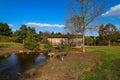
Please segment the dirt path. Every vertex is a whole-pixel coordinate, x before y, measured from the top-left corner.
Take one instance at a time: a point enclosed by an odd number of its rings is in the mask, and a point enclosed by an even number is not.
[[[64,57],[64,61],[61,61],[61,60],[54,58],[56,59],[52,59],[47,62],[46,65],[39,69],[38,70],[35,76],[33,77],[35,78],[29,79],[27,80],[78,80],[80,74],[81,74],[86,71],[90,71],[93,66],[95,66],[96,62],[98,62],[100,55],[97,54],[92,52],[91,54],[91,52],[87,52],[84,54],[79,51],[75,51],[77,50],[73,51],[68,55],[69,56]]]

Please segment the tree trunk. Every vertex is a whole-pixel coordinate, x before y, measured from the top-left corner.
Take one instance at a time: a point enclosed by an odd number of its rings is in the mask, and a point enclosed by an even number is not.
[[[83,38],[82,49],[83,53],[85,53],[85,33],[83,31]]]
[[[112,41],[108,40],[108,45],[110,49],[111,43],[111,42]]]

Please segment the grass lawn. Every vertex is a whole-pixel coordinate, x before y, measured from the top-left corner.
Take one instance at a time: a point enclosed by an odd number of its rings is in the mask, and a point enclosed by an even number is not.
[[[81,75],[80,76],[80,80],[120,80],[120,47],[110,47],[112,48],[104,47],[88,47],[87,50],[92,51],[98,52],[98,54],[101,54],[101,60],[97,63],[96,67],[93,68],[91,72],[87,72]]]

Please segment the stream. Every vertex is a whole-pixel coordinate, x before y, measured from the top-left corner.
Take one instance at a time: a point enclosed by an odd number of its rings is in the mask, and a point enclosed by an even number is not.
[[[19,78],[20,74],[24,74],[27,70],[32,69],[32,68],[37,69],[41,66],[44,65],[45,61],[46,63],[47,58],[45,56],[41,55],[39,54],[41,53],[28,53],[30,54],[24,53],[14,53],[6,55],[5,55],[1,57],[0,55],[0,80],[19,80]]]

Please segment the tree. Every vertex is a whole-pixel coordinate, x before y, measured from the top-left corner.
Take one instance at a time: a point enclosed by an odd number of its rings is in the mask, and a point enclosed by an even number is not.
[[[56,33],[52,32],[51,35],[54,35]]]
[[[62,33],[58,32],[55,34],[58,36],[62,35]]]
[[[12,31],[8,24],[6,23],[0,23],[0,35],[7,36],[11,36],[12,35]]]
[[[108,44],[110,48],[111,42],[111,41],[114,36],[113,37],[114,34],[117,30],[115,25],[111,24],[106,24],[105,27],[104,31],[106,39],[108,40]]]
[[[98,30],[99,36],[97,40],[98,44],[99,45],[107,45],[107,39],[105,38],[105,34],[104,30],[105,24],[101,24],[99,27],[99,32]]]
[[[116,43],[116,42],[120,40],[120,30],[116,29],[118,30],[114,32],[113,37],[111,41]]]
[[[38,38],[38,42],[42,42],[43,36],[43,32],[40,31],[37,38]]]
[[[27,33],[26,37],[24,41],[24,47],[31,50],[35,50],[35,51],[39,50],[39,45],[37,41],[36,40],[36,36],[35,38],[36,33],[34,28],[32,28],[28,27]]]
[[[66,25],[65,29],[69,29],[67,30],[70,31],[71,34],[78,34],[76,33],[81,32],[82,28],[81,30],[82,27],[78,27],[81,26],[81,17],[80,17],[76,15],[73,16],[69,19],[66,20]]]
[[[24,44],[24,40],[26,37],[27,33],[27,29],[28,29],[26,25],[22,25],[20,28],[20,35],[19,35],[21,38],[21,40]]]
[[[86,36],[85,39],[85,44],[91,46],[97,45],[96,44],[95,37],[93,36]]]
[[[117,41],[119,39],[120,41],[120,30],[118,30],[115,34],[117,37]]]
[[[74,16],[78,16],[74,19],[78,21],[77,22],[75,21],[70,21],[72,22],[66,25],[66,29],[67,27],[69,30],[69,26],[67,26],[67,25],[72,24],[72,26],[73,24],[72,29],[76,29],[76,28],[73,27],[77,27],[77,30],[78,31],[74,30],[75,31],[78,33],[82,33],[83,37],[83,46],[82,44],[83,48],[83,52],[85,52],[85,32],[87,28],[88,25],[97,17],[102,13],[105,7],[106,2],[105,1],[107,0],[71,0],[70,9],[71,12],[69,12],[70,16],[70,17],[68,15],[68,19],[65,21],[69,20],[73,20],[71,18],[76,17]],[[80,18],[81,19],[76,19],[76,18]]]
[[[51,33],[47,31],[45,32],[43,32],[42,35],[42,43],[45,44],[47,43],[47,38],[50,37]]]
[[[13,41],[21,43],[24,43],[24,39],[26,38],[27,31],[28,29],[26,25],[21,25],[20,29],[13,33]]]
[[[100,24],[99,33],[99,37],[101,40],[102,41],[108,41],[108,42],[109,48],[111,44],[111,40],[114,40],[118,37],[116,35],[117,31],[116,26],[112,24],[102,24],[101,26]]]
[[[18,29],[17,31],[13,33],[12,38],[13,41],[15,42],[22,43],[22,39],[20,35],[20,31]]]

